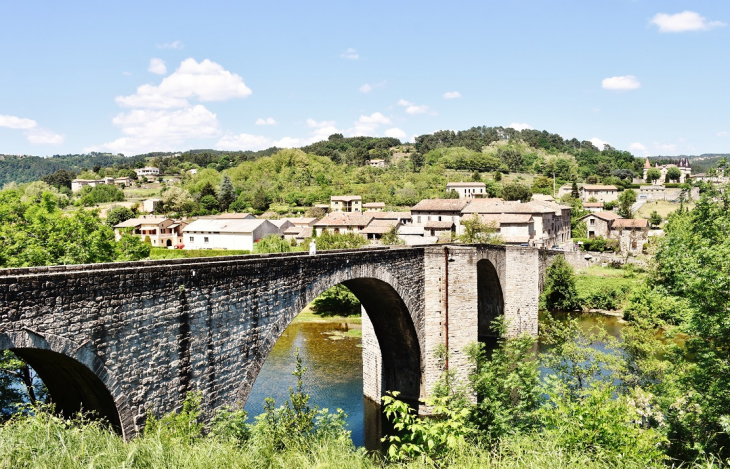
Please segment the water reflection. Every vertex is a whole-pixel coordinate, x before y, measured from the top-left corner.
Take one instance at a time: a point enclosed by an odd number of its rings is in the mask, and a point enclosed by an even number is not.
[[[334,412],[340,407],[348,414],[347,423],[355,445],[371,448],[379,437],[378,431],[380,427],[378,405],[364,399],[363,395],[361,339],[347,334],[349,330],[361,328],[359,324],[329,322],[325,323],[294,323],[289,326],[275,345],[260,372],[245,407],[250,416],[260,415],[263,411],[265,397],[274,397],[277,406],[282,405],[289,396],[289,387],[296,387],[296,378],[291,374],[295,367],[296,348],[300,348],[300,355],[307,370],[304,379],[305,390],[311,397],[310,402]],[[366,438],[365,430],[377,432]]]

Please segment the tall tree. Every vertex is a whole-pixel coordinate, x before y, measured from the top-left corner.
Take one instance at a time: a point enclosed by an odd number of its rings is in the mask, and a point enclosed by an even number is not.
[[[236,196],[234,188],[231,179],[228,175],[224,175],[220,184],[217,198],[220,205],[221,210],[227,210],[231,203],[232,203],[236,200]]]

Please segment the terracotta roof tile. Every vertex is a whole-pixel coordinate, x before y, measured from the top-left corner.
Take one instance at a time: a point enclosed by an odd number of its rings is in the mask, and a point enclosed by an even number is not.
[[[413,207],[411,208],[411,212],[416,211],[452,211],[459,212],[465,208],[470,203],[470,199],[426,199],[421,201]]]

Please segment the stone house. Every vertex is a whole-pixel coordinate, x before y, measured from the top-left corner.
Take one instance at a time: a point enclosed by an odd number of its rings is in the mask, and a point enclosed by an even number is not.
[[[430,222],[453,222],[458,233],[462,216],[462,210],[469,205],[472,201],[478,199],[462,198],[460,199],[426,199],[421,201],[411,208],[411,216],[414,226],[419,226],[423,227]],[[490,199],[481,199],[485,201]]]
[[[291,228],[295,227],[296,226],[287,219],[280,219],[278,220],[269,220],[270,222],[276,226],[280,234],[284,235],[285,231],[286,231]]]
[[[319,236],[325,229],[335,233],[358,233],[366,227],[373,218],[373,212],[359,213],[361,212],[333,212],[328,214],[323,218],[314,224],[313,227]]]
[[[149,236],[151,245],[155,247],[170,247],[182,244],[183,230],[187,222],[173,220],[164,216],[145,215],[140,217],[127,220],[114,226],[115,238],[118,241],[125,232],[138,236],[144,241]]]
[[[582,221],[586,223],[587,231],[587,237],[590,238],[602,237],[608,239],[610,231],[611,223],[615,220],[621,218],[618,214],[610,211],[603,211],[601,212],[591,213],[580,218],[579,221]]]
[[[534,217],[531,213],[509,214],[501,214],[488,214],[480,215],[481,220],[486,223],[495,228],[497,233],[505,244],[513,244],[517,245],[528,244],[532,244],[535,237]]]
[[[622,253],[641,254],[644,245],[648,240],[648,235],[650,227],[647,219],[626,219],[620,218],[615,220],[611,223],[609,237],[610,238],[619,240],[620,248]]]
[[[666,193],[664,185],[642,185],[639,190],[637,199],[640,200],[652,201],[655,200],[665,200],[666,196]]]
[[[280,234],[278,227],[268,220],[258,219],[207,218],[201,218],[187,225],[183,230],[185,249],[211,249],[244,250],[253,251],[255,242],[270,234]]]
[[[586,202],[582,204],[584,209],[592,213],[601,212],[604,210],[604,203],[602,202]]]
[[[368,165],[372,167],[384,168],[386,165],[386,163],[384,159],[372,159],[367,161]]]
[[[381,202],[372,202],[363,204],[364,211],[380,211],[384,210],[385,206],[385,203]]]
[[[163,199],[155,198],[147,199],[142,203],[142,211],[149,213],[154,213],[161,205]]]
[[[345,195],[341,196],[331,196],[331,204],[330,204],[332,212],[362,212],[362,197],[355,195]]]
[[[585,184],[579,188],[581,202],[587,202],[593,198],[600,202],[610,202],[618,200],[618,187],[611,185],[605,185]]]
[[[459,195],[459,199],[470,198],[483,198],[487,196],[485,183],[479,182],[451,182],[446,184],[446,191],[456,191]]]

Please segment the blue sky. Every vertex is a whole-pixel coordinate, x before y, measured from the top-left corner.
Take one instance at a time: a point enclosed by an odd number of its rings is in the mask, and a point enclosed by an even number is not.
[[[606,0],[601,2],[528,0],[502,1],[352,1],[186,2],[182,1],[62,2],[24,0],[0,2],[0,153],[45,155],[101,151],[128,154],[197,148],[255,150],[272,146],[300,146],[337,132],[352,135],[394,136],[404,140],[440,129],[462,130],[476,125],[530,127],[632,151],[636,156],[730,152],[730,3],[713,1],[654,1]]]

